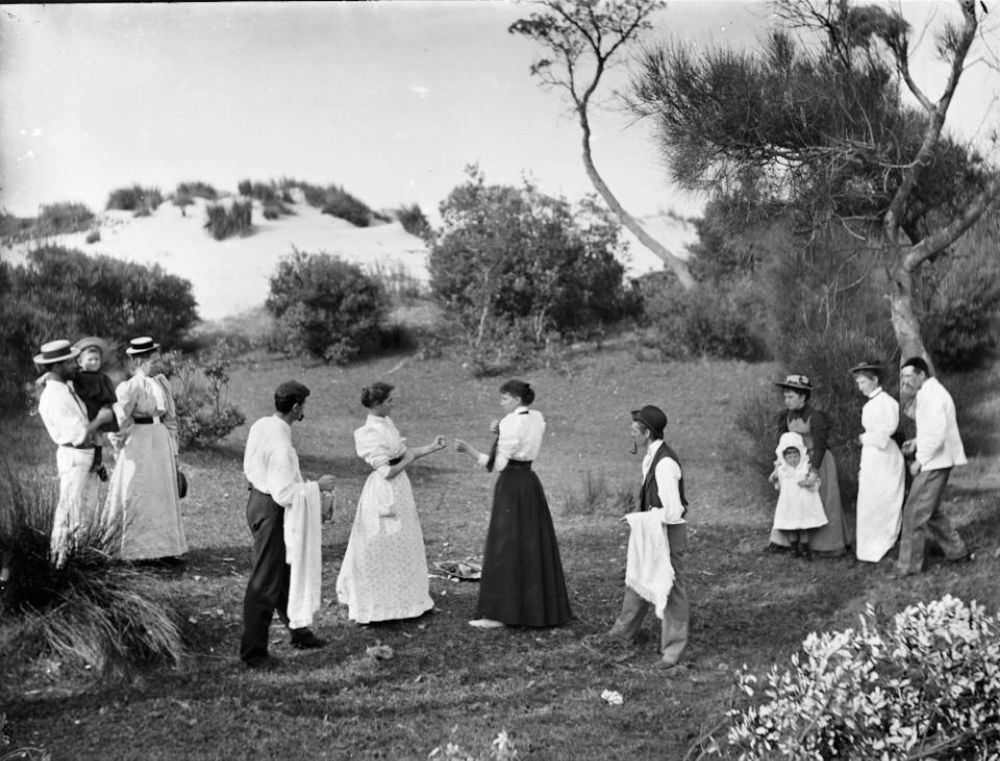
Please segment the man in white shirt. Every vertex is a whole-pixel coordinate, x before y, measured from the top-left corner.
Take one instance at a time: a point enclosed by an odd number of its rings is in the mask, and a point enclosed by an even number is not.
[[[636,452],[643,451],[642,478],[638,509],[641,513],[652,508],[662,508],[674,579],[664,612],[661,626],[659,647],[662,666],[669,667],[676,665],[687,644],[690,614],[684,574],[684,556],[687,545],[686,523],[685,519],[687,503],[685,496],[682,470],[677,455],[662,439],[668,418],[659,407],[648,405],[632,412],[631,432]],[[629,641],[634,639],[651,604],[630,587],[626,586],[620,614],[608,633],[609,637]]]
[[[84,403],[77,395],[71,382],[77,371],[76,358],[80,351],[65,340],[54,340],[43,345],[39,354],[34,356],[35,364],[46,369],[49,374],[39,399],[38,412],[51,439],[57,446],[56,458],[60,484],[58,501],[54,517],[50,545],[51,558],[57,567],[62,566],[82,524],[97,514],[99,480],[97,473],[91,470],[95,457],[94,437],[99,427],[113,419],[110,409],[102,409],[93,421],[89,421]]]
[[[291,426],[302,419],[309,389],[297,381],[288,381],[278,386],[274,396],[275,413],[253,423],[248,435],[244,459],[244,470],[248,483],[247,519],[253,538],[253,565],[245,596],[240,656],[246,666],[253,668],[268,668],[276,663],[268,653],[268,631],[274,611],[288,627],[287,611],[291,570],[286,561],[284,526],[284,511],[291,507],[298,493],[307,489],[299,468],[298,457],[291,440]],[[294,648],[307,649],[321,647],[326,644],[308,628],[290,629],[290,643]],[[333,492],[335,482],[333,475],[324,475],[317,481],[321,492]]]
[[[916,437],[903,443],[903,454],[915,456],[909,470],[914,477],[904,506],[896,575],[903,576],[920,573],[923,568],[926,540],[938,543],[947,561],[956,562],[971,559],[971,554],[941,507],[942,495],[953,467],[967,463],[957,424],[954,402],[949,393],[937,379],[932,377],[926,361],[919,356],[905,361],[899,374],[904,390],[916,393],[915,404]]]

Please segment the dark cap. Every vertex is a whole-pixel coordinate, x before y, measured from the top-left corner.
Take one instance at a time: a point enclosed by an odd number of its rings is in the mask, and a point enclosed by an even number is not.
[[[304,385],[291,379],[280,384],[275,391],[274,397],[276,403],[282,401],[291,401],[295,403],[303,403],[310,394],[310,390]]]
[[[871,361],[864,361],[850,368],[849,372],[853,374],[861,372],[866,372],[881,375],[883,370],[882,366],[875,362]]]
[[[664,430],[668,422],[666,414],[658,407],[651,405],[647,405],[638,410],[633,410],[631,413],[633,420],[641,423],[653,433],[655,438],[662,438]]]

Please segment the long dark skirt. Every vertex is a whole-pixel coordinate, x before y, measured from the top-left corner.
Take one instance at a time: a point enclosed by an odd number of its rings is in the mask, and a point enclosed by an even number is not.
[[[491,519],[487,535],[476,617],[498,620],[508,625],[535,627],[548,627],[562,625],[572,617],[554,528],[544,492],[540,481],[527,462],[511,461],[498,477],[495,488]]]

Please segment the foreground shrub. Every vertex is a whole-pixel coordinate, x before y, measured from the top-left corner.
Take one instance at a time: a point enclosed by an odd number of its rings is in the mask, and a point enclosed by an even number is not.
[[[240,409],[228,401],[230,378],[228,372],[230,364],[226,345],[223,341],[198,357],[183,357],[177,351],[161,356],[162,370],[170,378],[178,420],[178,442],[181,449],[207,447],[219,441],[245,422],[246,418]]]
[[[154,187],[144,188],[138,185],[133,185],[132,187],[115,189],[110,193],[105,208],[109,210],[122,210],[136,212],[154,210],[162,203],[163,198],[159,189]]]
[[[381,284],[356,265],[325,253],[310,254],[293,249],[293,253],[280,261],[270,281],[270,294],[265,305],[278,322],[274,343],[290,352],[304,352],[328,362],[345,363],[356,355],[378,351],[380,332],[388,312],[389,300]]]
[[[742,761],[822,761],[830,758],[889,761],[909,761],[920,758],[951,759],[988,759],[1000,754],[1000,617],[987,615],[982,606],[946,595],[941,600],[909,606],[885,625],[879,623],[870,603],[857,629],[809,635],[788,669],[773,668],[761,679],[745,670],[738,678],[738,686],[750,700],[746,707],[732,711],[726,737],[716,741],[709,754]]]
[[[8,467],[0,471],[0,497],[5,507],[0,513],[0,550],[11,575],[3,601],[5,623],[10,627],[0,645],[0,662],[11,668],[41,656],[51,658],[67,669],[107,676],[128,671],[131,666],[154,661],[176,664],[183,653],[180,619],[171,602],[154,593],[150,578],[114,560],[121,541],[120,525],[103,514],[88,517],[62,567],[57,569],[49,562],[49,538],[57,498],[57,482],[13,474]]]
[[[252,202],[246,201],[244,202],[235,202],[228,206],[221,204],[211,204],[206,207],[207,220],[203,226],[210,231],[215,240],[220,241],[233,236],[245,234],[252,230]]]

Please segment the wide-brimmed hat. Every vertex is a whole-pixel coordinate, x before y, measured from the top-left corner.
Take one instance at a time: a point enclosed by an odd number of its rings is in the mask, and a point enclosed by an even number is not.
[[[861,372],[868,372],[880,375],[883,371],[883,367],[878,363],[871,361],[863,361],[850,368],[849,373],[853,374]]]
[[[667,416],[659,407],[651,405],[646,405],[640,409],[631,411],[632,419],[641,423],[654,433],[657,438],[662,437],[665,428],[668,422]]]
[[[41,365],[54,364],[75,358],[80,353],[79,349],[72,346],[68,340],[63,339],[60,339],[44,343],[40,348],[40,353],[33,357],[35,364]]]
[[[813,387],[810,378],[803,374],[790,374],[782,381],[777,381],[774,385],[783,388],[806,391],[812,391]]]
[[[89,336],[79,339],[73,346],[81,353],[88,348],[95,348],[99,350],[104,360],[108,359],[111,354],[111,349],[109,343],[103,339],[95,336]]]
[[[151,337],[146,336],[130,339],[129,346],[126,350],[126,354],[130,356],[138,356],[153,352],[159,349],[160,345],[154,341]]]

